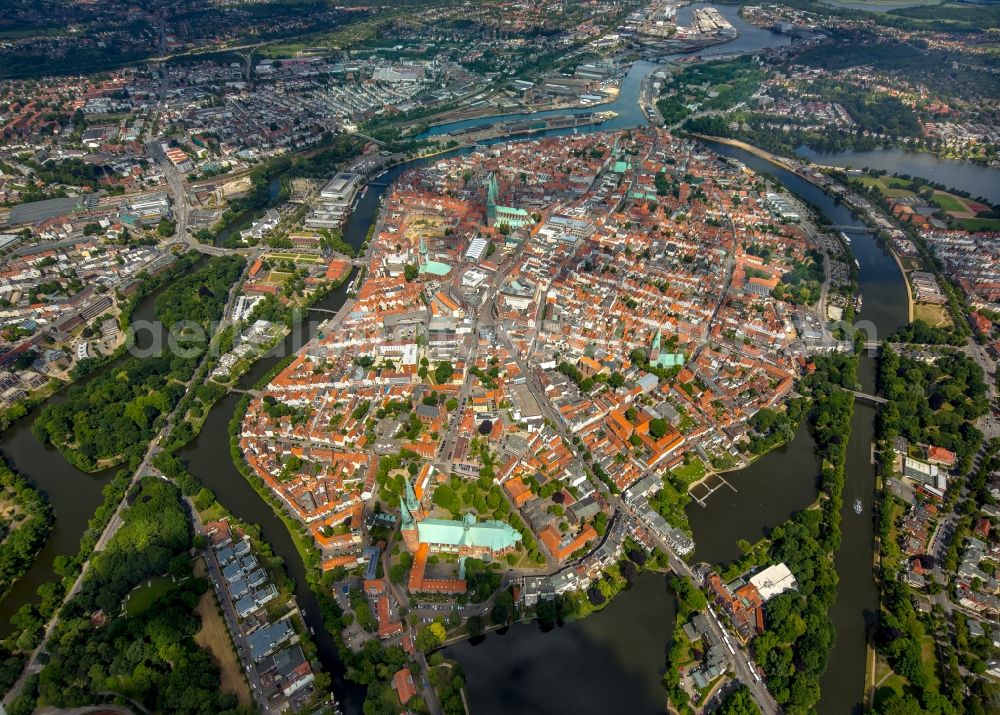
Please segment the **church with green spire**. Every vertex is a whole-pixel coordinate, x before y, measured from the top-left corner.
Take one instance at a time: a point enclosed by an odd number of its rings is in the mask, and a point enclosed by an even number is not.
[[[652,342],[650,351],[649,364],[656,367],[669,368],[685,364],[685,356],[681,353],[671,353],[661,352],[662,334],[661,328],[658,328]]]
[[[448,264],[430,259],[428,257],[428,248],[423,236],[421,236],[419,246],[419,255],[420,253],[418,268],[421,274],[426,273],[437,276],[442,276],[446,275],[450,272],[451,268]]]
[[[522,538],[521,534],[506,523],[494,520],[478,521],[473,514],[465,514],[461,520],[425,519],[422,507],[416,496],[409,479],[405,479],[405,493],[400,497],[401,531],[405,546],[414,553],[421,544],[429,544],[431,551],[455,553],[461,556],[498,556],[514,550]]]
[[[499,187],[495,174],[491,173],[488,181],[486,206],[487,224],[492,227],[498,227],[505,224],[512,229],[527,225],[531,225],[533,222],[529,213],[523,209],[498,205]]]

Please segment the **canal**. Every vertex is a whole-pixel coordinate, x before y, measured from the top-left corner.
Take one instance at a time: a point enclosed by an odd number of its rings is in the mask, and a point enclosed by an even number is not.
[[[676,606],[663,577],[644,573],[633,587],[598,614],[543,634],[535,624],[514,625],[503,635],[489,635],[479,643],[461,643],[446,650],[464,667],[473,712],[554,712],[571,706],[586,711],[663,712],[665,698],[660,684]],[[836,562],[841,584],[832,616],[838,637],[822,687],[821,713],[838,713],[858,709],[864,680],[865,631],[877,612],[878,596],[872,576],[874,469],[869,460],[873,409],[860,403],[855,410],[847,467],[843,543]],[[720,490],[710,497],[706,508],[693,505],[688,511],[697,543],[697,559],[716,563],[738,557],[737,540],[755,541],[816,498],[818,469],[811,437],[803,425],[791,443],[772,452],[746,469],[727,476],[738,491]],[[258,524],[297,585],[296,594],[317,639],[321,658],[347,713],[360,712],[364,690],[345,681],[333,639],[325,632],[315,599],[307,587],[303,565],[284,525],[231,464],[227,428],[239,399],[231,394],[214,405],[199,436],[180,453],[191,472],[215,492],[222,504],[240,518]],[[32,414],[0,436],[0,451],[32,484],[47,494],[58,515],[54,531],[33,566],[0,606],[1,626],[9,633],[9,618],[22,604],[35,600],[35,588],[55,576],[51,565],[58,554],[75,554],[88,519],[101,501],[101,488],[112,472],[90,475],[77,472],[52,448],[39,444],[31,434]],[[848,231],[859,263],[864,306],[861,319],[872,322],[882,338],[906,321],[906,293],[895,262],[867,233]],[[848,210],[799,177],[735,148],[719,145],[711,148],[777,177],[789,190],[817,206],[836,225],[861,225]],[[637,61],[624,79],[618,100],[610,106],[620,116],[588,131],[628,128],[646,123],[636,104],[642,80],[661,65]],[[420,161],[394,167],[376,179],[358,203],[345,230],[345,239],[357,248],[364,239],[388,183]],[[720,6],[720,10],[741,32],[736,41],[698,52],[702,57],[788,45],[788,37],[750,26],[737,15],[738,7]],[[288,337],[279,353],[297,349],[312,336],[320,323],[310,318]],[[241,386],[251,386],[283,356],[277,353],[257,363],[241,380]],[[512,118],[508,115],[445,125],[429,130],[438,134],[460,126],[479,126]],[[349,282],[323,299],[318,307],[336,310],[345,299]],[[866,390],[873,389],[873,362],[863,358],[860,378]],[[135,319],[152,317],[152,300],[148,297],[136,311]],[[859,517],[852,509],[854,498],[861,498],[865,509]],[[680,10],[689,14],[695,5]]]
[[[334,691],[346,713],[361,712],[365,689],[344,679],[345,667],[340,659],[334,638],[325,628],[318,603],[308,584],[304,565],[287,528],[268,503],[259,496],[233,464],[230,453],[228,427],[240,400],[239,393],[230,393],[212,407],[198,436],[177,453],[188,469],[204,486],[214,491],[219,502],[239,519],[259,526],[263,537],[282,560],[286,571],[295,583],[295,595],[307,626],[312,628],[320,659],[324,668],[332,677]],[[250,388],[278,364],[283,357],[295,353],[313,337],[324,321],[321,313],[310,313],[295,325],[285,340],[240,378],[239,387]],[[321,299],[314,307],[335,311],[344,303],[351,283],[349,278],[344,284]]]

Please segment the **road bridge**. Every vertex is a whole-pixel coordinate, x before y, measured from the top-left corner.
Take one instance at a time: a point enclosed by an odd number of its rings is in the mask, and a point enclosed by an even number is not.
[[[878,229],[866,226],[846,225],[829,225],[827,228],[846,231],[853,231],[863,233],[868,233],[872,234],[877,233]]]
[[[884,404],[888,402],[886,398],[858,391],[845,388],[841,388],[846,392],[850,393],[857,398],[876,404]]]

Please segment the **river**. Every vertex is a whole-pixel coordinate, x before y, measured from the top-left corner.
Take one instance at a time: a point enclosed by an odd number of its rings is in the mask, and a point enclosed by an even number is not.
[[[514,644],[505,637],[486,638],[483,642],[452,647],[445,652],[463,665],[469,684],[470,697],[475,713],[517,710],[523,704],[540,707],[535,712],[555,711],[567,698],[603,698],[611,682],[618,698],[643,697],[612,679],[591,677],[571,652],[583,642],[588,643],[587,659],[603,663],[607,673],[621,669],[620,663],[605,664],[624,653],[666,652],[672,625],[629,630],[628,623],[643,620],[636,615],[657,607],[651,590],[635,589],[619,595],[612,607],[565,628],[581,630],[564,636],[525,625],[518,628]],[[874,408],[857,402],[849,441],[843,508],[843,543],[834,562],[841,582],[831,616],[838,636],[821,684],[820,714],[861,713],[865,673],[866,635],[878,612],[878,594],[873,575],[875,468],[870,461],[870,446],[874,433]],[[705,508],[693,503],[687,509],[696,544],[695,560],[712,563],[729,562],[741,556],[736,543],[743,538],[753,543],[817,499],[819,467],[812,438],[804,421],[791,442],[763,456],[748,468],[726,475],[736,491],[724,488],[712,493]],[[871,324],[874,339],[886,336],[907,322],[906,290],[892,256],[864,230],[846,231],[852,238],[851,248],[860,265],[859,288],[865,300],[859,320]],[[712,143],[711,149],[776,177],[788,190],[813,204],[835,225],[866,227],[850,210],[798,176],[739,149]],[[866,391],[874,391],[874,359],[861,357],[858,379]],[[619,634],[604,641],[588,639],[590,626]],[[555,636],[566,650],[555,656],[547,640]],[[536,695],[536,673],[550,674]],[[510,675],[514,675],[524,693],[514,695]],[[854,513],[854,499],[862,500],[863,514]],[[650,681],[659,687],[659,678],[649,674]]]
[[[616,99],[612,103],[584,108],[551,110],[532,113],[517,113],[481,117],[436,125],[416,137],[422,139],[468,128],[488,126],[501,122],[543,118],[556,115],[579,114],[597,111],[615,111],[618,116],[593,127],[578,128],[578,132],[616,130],[632,128],[647,124],[639,103],[639,93],[643,80],[652,72],[666,67],[667,62],[689,56],[710,57],[735,53],[747,53],[791,44],[791,37],[752,25],[739,16],[739,6],[725,5],[714,6],[709,3],[697,3],[680,8],[677,12],[678,24],[689,24],[694,10],[704,7],[716,7],[733,25],[739,32],[738,37],[729,42],[690,52],[664,55],[659,63],[639,60],[633,63],[622,82]],[[540,136],[554,136],[573,132],[572,128],[541,133]]]
[[[295,595],[306,623],[312,628],[320,660],[333,680],[333,688],[346,713],[360,712],[364,697],[364,688],[344,679],[345,670],[332,635],[325,629],[318,603],[308,585],[304,564],[286,527],[267,502],[262,499],[233,465],[229,448],[228,425],[240,400],[239,393],[230,393],[212,407],[198,436],[178,452],[178,456],[201,483],[215,493],[219,502],[241,520],[258,525],[262,536],[282,560],[286,571],[295,583]],[[297,351],[314,335],[325,319],[325,314],[311,313],[295,325],[284,341],[240,378],[239,387],[250,388],[284,357]],[[314,307],[336,311],[344,302],[351,283],[349,278],[339,288],[320,299]]]
[[[248,209],[242,212],[223,228],[214,238],[214,245],[225,247],[232,236],[238,237],[240,232],[248,228],[268,210],[274,207],[277,203],[281,188],[281,177],[274,177],[268,183],[268,200],[265,206],[257,209]]]
[[[909,151],[898,148],[883,148],[865,151],[848,150],[830,153],[819,152],[804,146],[795,150],[801,157],[818,164],[842,167],[882,169],[891,174],[904,174],[929,180],[947,187],[969,192],[973,198],[981,197],[994,204],[1000,203],[1000,169],[954,159],[940,158],[926,152]]]

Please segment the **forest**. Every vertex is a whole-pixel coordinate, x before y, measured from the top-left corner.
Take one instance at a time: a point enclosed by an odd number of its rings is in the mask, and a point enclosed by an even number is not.
[[[125,361],[118,370],[110,370],[82,386],[69,388],[66,401],[47,405],[33,424],[33,432],[40,440],[54,444],[73,465],[84,471],[95,471],[103,466],[118,463],[131,450],[144,448],[155,436],[165,417],[185,392],[184,382],[194,369],[196,360],[167,355],[142,359],[132,358]]]
[[[766,631],[754,641],[755,657],[768,674],[768,686],[779,704],[789,713],[808,713],[813,711],[820,695],[819,681],[824,671],[835,634],[828,612],[835,598],[838,579],[832,558],[839,547],[844,465],[853,409],[853,397],[839,388],[855,386],[857,359],[853,356],[834,354],[815,358],[817,371],[803,379],[802,386],[810,391],[813,401],[809,421],[822,463],[820,509],[803,510],[785,524],[775,528],[770,536],[769,562],[784,562],[795,576],[799,586],[797,590],[781,594],[767,603]]]
[[[168,330],[181,321],[194,321],[207,330],[211,323],[219,320],[228,298],[228,290],[240,275],[245,265],[245,259],[240,256],[215,257],[199,270],[176,281],[157,297],[155,304],[155,314]]]
[[[930,363],[901,355],[887,345],[883,345],[879,368],[879,384],[881,392],[889,401],[879,413],[883,431],[906,438],[911,444],[923,443],[945,448],[957,453],[957,471],[967,473],[971,467],[973,457],[982,443],[983,435],[971,422],[989,410],[987,386],[981,369],[975,361],[959,352],[945,355]]]
[[[54,520],[51,508],[41,494],[30,486],[21,475],[15,472],[0,457],[0,502],[5,514],[0,520],[0,596],[6,593],[10,587],[31,565],[35,555],[45,542]]]

